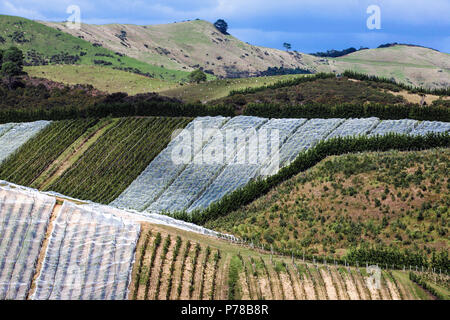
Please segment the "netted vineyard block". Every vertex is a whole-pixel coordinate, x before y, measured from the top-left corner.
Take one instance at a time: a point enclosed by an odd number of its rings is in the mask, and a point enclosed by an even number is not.
[[[438,133],[442,133],[449,132],[450,130],[450,123],[442,122],[424,121],[420,123],[412,130],[411,135],[424,135],[431,132]]]
[[[221,171],[225,167],[226,163],[229,159],[233,159],[238,151],[245,147],[248,138],[250,140],[256,137],[258,128],[267,121],[267,119],[252,117],[239,116],[228,121],[194,158],[193,163],[189,163],[182,172],[155,202],[149,206],[148,211],[155,212],[183,210],[187,209],[203,190],[208,187],[211,182]],[[218,157],[218,152],[222,152],[222,156]]]
[[[4,128],[2,135],[0,131],[0,163],[17,150],[26,142],[40,131],[51,123],[48,121],[36,121],[36,122],[13,124],[11,128],[8,129],[8,123]]]
[[[414,128],[418,122],[414,120],[406,119],[400,120],[385,120],[381,121],[378,125],[368,136],[383,135],[391,133],[404,134],[409,134]]]
[[[172,160],[175,148],[179,147],[187,136],[191,136],[192,140],[187,143],[184,151],[195,155],[212,137],[206,133],[211,129],[220,129],[229,118],[221,117],[200,117],[189,123],[174,140],[170,142],[166,148],[160,153],[155,158],[143,172],[130,185],[118,198],[111,203],[114,207],[133,209],[140,211],[144,210],[157,196],[159,196],[187,165],[183,163],[174,163]],[[194,129],[201,127],[205,134],[199,139],[194,139]]]
[[[140,231],[140,225],[117,217],[91,206],[79,206],[65,201],[55,222],[44,261],[36,285],[36,290],[32,298],[38,300],[121,300],[127,298],[129,281],[133,263],[135,250]]]
[[[51,213],[55,204],[55,199],[35,192],[19,190],[13,190],[6,188],[0,188],[0,300],[22,300],[27,297],[35,270],[36,263],[41,249],[41,245],[44,239]]]

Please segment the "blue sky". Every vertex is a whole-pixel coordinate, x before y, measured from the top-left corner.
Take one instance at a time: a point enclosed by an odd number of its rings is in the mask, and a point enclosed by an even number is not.
[[[99,24],[110,23],[127,23],[147,25],[172,22],[198,18],[213,22],[219,18],[225,19],[230,27],[229,32],[244,41],[257,45],[278,48],[282,48],[283,41],[291,43],[293,49],[303,52],[311,52],[360,46],[375,47],[382,43],[391,42],[413,43],[430,47],[450,53],[450,0],[96,0],[95,0],[0,0],[0,13],[21,16],[32,19],[63,21],[70,15],[65,12],[69,5],[79,5],[82,22]],[[368,5],[378,5],[381,10],[381,30],[369,30],[366,25],[366,21],[369,16],[366,12]]]

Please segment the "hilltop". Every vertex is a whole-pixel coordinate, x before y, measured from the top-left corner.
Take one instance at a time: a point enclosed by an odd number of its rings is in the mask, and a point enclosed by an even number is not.
[[[181,71],[171,70],[141,61],[92,43],[31,20],[19,17],[0,15],[0,49],[4,49],[13,45],[16,46],[24,52],[25,60],[25,65],[30,66],[63,65],[83,65],[96,66],[122,70],[143,75],[150,78],[172,83],[186,79],[188,73]]]
[[[402,83],[418,87],[435,88],[450,87],[450,55],[431,49],[418,46],[402,45],[389,46],[391,47],[364,50],[358,51],[338,58],[328,59],[328,66],[319,68],[320,71],[330,71],[342,72],[346,70],[350,70],[395,80]]]
[[[431,88],[448,87],[450,83],[450,59],[449,54],[418,46],[400,45],[359,51],[337,58],[322,58],[294,51],[284,51],[250,45],[230,35],[223,35],[209,22],[202,20],[195,20],[168,24],[145,26],[116,24],[100,25],[83,24],[80,30],[68,29],[64,23],[46,22],[42,23],[94,43],[100,43],[105,47],[145,62],[172,69],[190,71],[199,67],[220,77],[244,77],[260,75],[269,68],[302,69],[312,72],[331,72],[342,73],[345,69],[393,79],[406,84]]]
[[[293,69],[298,68],[314,71],[314,66],[318,65],[320,59],[312,56],[295,52],[289,52],[250,45],[230,35],[225,35],[220,32],[209,22],[202,20],[196,20],[169,24],[145,26],[117,24],[97,25],[82,24],[80,30],[68,29],[64,23],[46,22],[41,23],[93,43],[98,43],[109,49],[145,62],[171,69],[191,71],[200,67],[206,71],[221,77],[241,77],[256,76],[270,67]]]

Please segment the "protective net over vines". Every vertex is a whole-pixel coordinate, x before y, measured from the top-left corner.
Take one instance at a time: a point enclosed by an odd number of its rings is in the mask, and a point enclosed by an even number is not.
[[[268,163],[275,157],[280,145],[284,144],[288,137],[303,124],[306,122],[306,119],[272,119],[258,129],[258,143],[242,146],[232,161],[226,164],[223,170],[198,199],[194,201],[187,211],[190,212],[197,209],[205,208],[212,203],[219,200],[225,195],[243,186],[258,175],[258,171],[263,165]],[[277,144],[273,145],[273,137],[279,140]],[[266,147],[263,146],[267,143]]]
[[[313,147],[321,141],[332,138],[362,135],[381,135],[392,133],[420,135],[432,132],[449,132],[450,123],[408,120],[387,120],[381,121],[377,118],[357,119],[268,119],[253,117],[239,116],[230,120],[220,117],[212,117],[198,118],[191,122],[183,132],[188,134],[188,140],[182,133],[165,149],[112,205],[151,213],[180,211],[185,210],[189,212],[207,207],[212,203],[218,201],[227,194],[244,186],[254,178],[276,174],[280,168],[290,164],[300,153]],[[217,129],[210,134],[202,135],[200,139],[195,137],[197,131],[193,129],[196,123],[202,123],[204,129]],[[186,161],[178,163],[173,162],[174,156],[182,155]],[[276,144],[270,137],[275,130],[278,134]],[[229,135],[228,131],[235,132]]]
[[[239,116],[232,119],[223,126],[220,130],[202,149],[199,154],[197,154],[192,162],[188,163],[184,170],[162,194],[147,210],[153,212],[184,210],[194,201],[203,190],[209,186],[212,181],[222,169],[230,159],[233,159],[237,152],[246,145],[246,139],[252,140],[256,137],[257,131],[260,126],[267,121],[267,119],[252,117]]]
[[[48,121],[38,121],[34,122],[15,124],[8,124],[0,125],[0,163],[4,161],[6,158],[17,150],[27,141],[38,133],[48,125],[51,123]]]
[[[90,206],[79,206],[65,201],[55,222],[41,271],[37,280],[35,293],[31,298],[39,300],[43,299],[60,300],[72,299],[77,300],[119,300],[127,298],[128,288],[136,246],[140,232],[140,225],[109,214]]]
[[[32,278],[35,272],[35,266],[40,253],[41,247],[49,221],[51,213],[55,204],[55,199],[37,192],[30,192],[23,190],[14,190],[0,187],[0,300],[8,299],[17,300],[22,300],[26,298],[31,285]]]
[[[211,138],[213,133],[209,130],[220,129],[229,118],[222,117],[199,117],[187,125],[176,138],[171,141],[168,145],[131,184],[117,199],[112,202],[112,205],[123,208],[134,209],[141,211],[154,201],[182,171],[186,165],[184,162],[176,163],[172,160],[174,155],[178,156],[182,152],[191,156],[197,153]],[[202,128],[203,136],[197,136],[194,135],[198,128]],[[190,138],[189,142],[184,140]]]

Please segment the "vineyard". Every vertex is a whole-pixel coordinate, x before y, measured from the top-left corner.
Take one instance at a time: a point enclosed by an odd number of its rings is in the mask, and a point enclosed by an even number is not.
[[[5,180],[21,185],[32,185],[35,180],[40,176],[47,167],[81,135],[89,128],[96,124],[98,120],[64,120],[62,121],[54,122],[47,126],[37,135],[29,140],[12,156],[5,161],[0,168],[0,177]]]
[[[368,279],[371,274],[365,266],[356,268],[339,265],[305,261],[288,257],[273,256],[268,253],[253,249],[225,244],[212,238],[203,238],[187,233],[180,233],[171,228],[144,224],[141,237],[137,247],[136,262],[133,268],[129,299],[136,300],[190,300],[221,300],[226,299],[273,300],[391,300],[432,299],[436,297],[408,279],[408,272],[382,269],[379,288],[368,286]],[[432,284],[442,291],[448,290],[448,275],[432,274],[438,279]]]
[[[31,194],[9,190],[0,189],[0,219],[1,223],[0,244],[0,300],[25,299],[27,296],[35,270],[35,265],[40,252],[40,246],[45,236],[45,234],[56,199],[38,194]]]
[[[351,267],[330,263],[273,255],[269,252],[224,241],[218,238],[185,231],[168,226],[152,224],[139,219],[135,214],[105,206],[77,205],[67,201],[62,202],[33,190],[22,188],[0,187],[0,218],[4,232],[1,239],[0,251],[7,259],[2,259],[1,288],[2,299],[44,299],[57,300],[76,299],[189,300],[245,299],[308,300],[314,299],[365,300],[433,299],[448,297],[448,275],[434,272],[418,272],[415,277],[408,275],[408,271],[382,269],[379,288],[370,286],[368,280],[371,274],[367,267]]]
[[[176,129],[184,127],[190,120],[185,118],[124,118],[119,120],[92,145],[79,159],[52,184],[45,189],[81,199],[88,199],[96,202],[105,203],[111,202],[130,184],[170,141],[172,132]]]
[[[304,151],[311,149],[321,141],[332,138],[366,135],[370,137],[395,133],[401,134],[422,135],[432,132],[441,133],[450,131],[450,124],[443,122],[421,122],[413,120],[380,120],[376,118],[360,119],[280,119],[271,119],[243,116],[237,116],[230,120],[221,118],[201,118],[204,131],[213,128],[219,129],[213,137],[206,137],[200,144],[193,147],[192,158],[188,163],[174,164],[169,157],[176,148],[190,148],[192,141],[183,141],[181,137],[192,136],[190,130],[194,125],[188,127],[180,134],[180,140],[170,144],[112,204],[114,206],[148,212],[176,212],[184,211],[191,212],[201,210],[218,201],[226,195],[244,186],[256,178],[276,174],[280,167],[288,166]],[[258,154],[258,150],[248,150],[250,145],[249,141],[258,141],[262,135],[275,131],[279,134],[279,156],[274,160],[272,156],[265,157]],[[230,148],[225,148],[221,162],[209,157],[222,145],[226,146],[230,143],[236,143]],[[231,137],[231,141],[224,138],[229,129],[235,129],[239,136]],[[200,163],[194,159],[201,159]]]
[[[0,163],[1,163],[20,148],[27,140],[31,138],[40,132],[40,131],[50,124],[48,121],[36,121],[38,122],[16,124],[12,123],[0,125]]]

